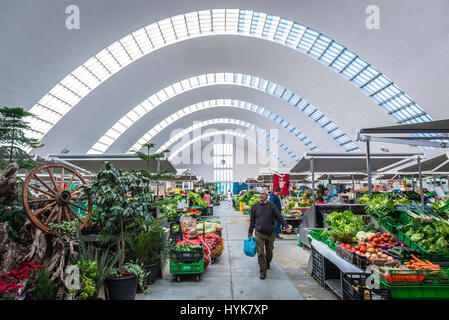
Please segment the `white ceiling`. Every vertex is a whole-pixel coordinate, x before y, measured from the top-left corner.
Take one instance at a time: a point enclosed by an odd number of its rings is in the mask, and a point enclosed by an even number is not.
[[[449,110],[446,106],[449,94],[445,87],[449,66],[447,55],[449,51],[449,22],[446,16],[449,6],[446,0],[421,1],[399,0],[394,1],[380,0],[375,3],[380,8],[380,30],[368,30],[365,26],[365,9],[373,1],[333,0],[309,1],[287,0],[280,2],[262,0],[244,1],[206,1],[201,0],[143,1],[95,0],[50,1],[2,0],[0,4],[0,41],[2,48],[0,52],[0,103],[7,106],[22,106],[28,110],[60,81],[80,65],[103,49],[131,32],[164,18],[187,12],[216,8],[235,8],[255,10],[287,18],[314,29],[352,50],[391,79],[414,100],[435,120],[449,118]],[[284,46],[263,40],[241,36],[218,35],[193,39],[170,45],[147,55],[126,67],[96,88],[59,121],[42,140],[45,146],[34,152],[39,154],[58,153],[65,147],[72,153],[85,153],[120,118],[145,99],[170,84],[200,74],[218,72],[231,72],[248,74],[270,80],[291,90],[312,104],[332,120],[354,141],[358,128],[395,124],[393,118],[364,93],[331,69],[305,55]],[[107,152],[124,152],[154,125],[174,112],[191,104],[210,99],[238,99],[257,104],[276,113],[293,124],[323,151],[342,152],[341,147],[312,120],[280,99],[254,89],[237,86],[218,85],[196,89],[181,94],[165,102],[156,110],[147,114],[121,136]],[[234,117],[267,128],[280,126],[265,118],[242,110],[222,109],[218,117]],[[172,127],[188,127],[194,119],[206,120],[218,115],[211,110],[205,110],[178,121],[158,135],[157,143],[163,143]],[[70,3],[80,7],[81,29],[69,31],[65,27],[65,9]],[[281,128],[280,139],[300,157],[307,149]],[[418,151],[407,146],[387,146],[392,152]],[[387,145],[373,144],[374,152]]]

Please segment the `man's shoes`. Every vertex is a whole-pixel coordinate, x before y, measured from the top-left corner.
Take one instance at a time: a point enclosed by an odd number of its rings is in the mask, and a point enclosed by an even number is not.
[[[261,273],[260,275],[260,279],[264,280],[266,277],[266,271],[265,273]]]
[[[270,264],[268,262],[267,267],[267,269],[270,269]]]
[[[284,238],[280,236],[278,236],[274,238],[277,238],[275,239],[281,240]]]

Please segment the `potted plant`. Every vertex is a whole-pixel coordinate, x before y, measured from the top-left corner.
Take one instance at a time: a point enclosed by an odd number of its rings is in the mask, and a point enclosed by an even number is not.
[[[154,283],[157,277],[161,274],[161,270],[165,267],[169,256],[169,241],[167,235],[162,226],[165,222],[165,219],[161,218],[156,218],[158,219],[146,220],[141,221],[141,229],[126,239],[130,249],[136,260],[146,273],[144,284],[150,284]]]
[[[147,213],[148,204],[145,198],[141,196],[148,179],[138,172],[128,172],[117,169],[109,162],[104,162],[105,169],[99,171],[96,178],[91,187],[87,188],[87,192],[95,194],[96,213],[101,217],[101,224],[104,228],[100,231],[99,240],[104,243],[113,240],[118,254],[118,268],[105,280],[105,284],[108,291],[110,299],[126,300],[135,298],[137,283],[137,276],[125,268],[126,238],[129,225],[134,222],[140,217],[145,217]]]

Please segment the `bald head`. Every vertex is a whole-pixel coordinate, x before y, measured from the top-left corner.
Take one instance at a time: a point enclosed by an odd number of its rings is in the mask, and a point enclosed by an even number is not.
[[[262,189],[259,194],[259,198],[260,202],[264,203],[265,202],[266,202],[268,197],[268,193],[267,193],[266,189]]]

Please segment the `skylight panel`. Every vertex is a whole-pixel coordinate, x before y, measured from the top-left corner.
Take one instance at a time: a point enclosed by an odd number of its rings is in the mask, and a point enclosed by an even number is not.
[[[278,17],[271,15],[267,15],[267,16],[262,34],[262,36],[266,38],[273,39],[276,29],[280,19],[280,17]]]
[[[73,71],[72,74],[90,88],[91,90],[100,84],[100,81],[83,67],[79,67]]]
[[[224,33],[225,31],[225,9],[213,9],[212,12],[213,28],[214,32],[220,33]]]
[[[285,40],[285,44],[291,47],[296,48],[302,37],[306,29],[307,28],[297,23],[293,23],[289,33],[286,39]]]
[[[287,19],[280,19],[277,29],[274,36],[274,40],[281,43],[284,43],[286,39],[293,24],[293,22]]]
[[[266,18],[267,14],[265,13],[258,12],[254,12],[252,18],[252,22],[250,30],[250,34],[259,36],[262,34],[264,25]]]
[[[177,36],[174,30],[174,27],[172,23],[171,19],[167,18],[162,20],[158,22],[159,26],[166,44],[172,43],[176,41],[177,40]]]
[[[132,58],[134,60],[140,58],[143,54],[141,50],[138,46],[136,42],[131,34],[128,34],[128,35],[121,39],[120,41],[127,52]]]
[[[321,34],[320,34],[311,48],[309,54],[314,57],[318,59],[327,48],[332,40],[325,36]]]
[[[122,68],[129,64],[132,61],[129,55],[125,50],[122,44],[118,41],[108,47],[108,49],[113,56],[118,62],[121,66]]]
[[[332,42],[329,47],[323,54],[321,58],[321,60],[329,65],[333,62],[344,49],[344,47],[334,42]]]
[[[132,34],[134,37],[134,38],[144,53],[145,54],[146,54],[150,53],[153,49],[152,45],[144,28],[142,28],[138,30],[132,33]]]
[[[188,33],[192,36],[196,36],[200,35],[200,32],[199,17],[197,12],[192,12],[184,15],[187,22],[187,27]]]
[[[313,44],[317,40],[319,33],[310,29],[307,29],[304,34],[301,40],[298,45],[298,49],[300,49],[306,52],[308,52]]]
[[[111,76],[109,72],[103,66],[95,57],[88,59],[84,64],[84,66],[90,70],[94,75],[102,81],[106,80],[107,79]]]
[[[111,54],[109,50],[105,49],[98,53],[96,56],[101,63],[113,74],[117,72],[121,69],[121,67],[118,62]]]
[[[204,10],[198,12],[200,24],[200,30],[201,34],[208,34],[212,32],[212,18],[210,10]]]
[[[240,10],[239,17],[238,28],[238,32],[240,33],[249,34],[251,25],[251,21],[253,13],[253,11],[245,10]]]
[[[154,23],[150,25],[145,27],[146,30],[153,45],[156,49],[161,47],[165,45],[165,41],[162,34],[160,29],[157,23]]]
[[[187,29],[186,20],[184,16],[185,15],[178,15],[173,17],[172,16],[171,20],[177,39],[181,40],[189,37],[189,34]]]

